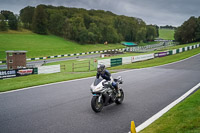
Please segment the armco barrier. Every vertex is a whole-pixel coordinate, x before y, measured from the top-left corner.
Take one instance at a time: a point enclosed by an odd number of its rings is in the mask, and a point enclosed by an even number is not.
[[[118,65],[127,64],[131,64],[133,62],[141,61],[145,60],[152,59],[154,58],[154,54],[145,54],[147,55],[133,56],[120,58],[108,59],[98,60],[98,64],[103,64],[107,67],[120,66]]]
[[[108,59],[98,60],[98,64],[103,64],[107,67],[111,67],[116,66],[123,64],[131,64],[133,62],[143,61],[145,60],[152,59],[156,57],[163,57],[169,55],[171,55],[179,53],[190,50],[194,48],[196,48],[200,47],[200,44],[196,44],[198,45],[190,46],[186,47],[172,50],[168,51],[150,54],[136,56],[124,57],[120,58]],[[128,50],[130,49],[125,49]]]

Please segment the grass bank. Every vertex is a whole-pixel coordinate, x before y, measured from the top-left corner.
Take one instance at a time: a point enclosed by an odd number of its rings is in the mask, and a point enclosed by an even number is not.
[[[0,34],[0,60],[4,60],[6,59],[6,55],[5,51],[10,50],[24,50],[28,51],[27,54],[27,58],[42,57],[57,55],[62,55],[66,54],[79,53],[94,51],[97,51],[109,49],[115,49],[124,48],[124,46],[120,44],[110,44],[106,45],[102,44],[86,44],[82,45],[68,40],[63,39],[63,38],[52,35],[40,35],[29,32],[28,31],[20,32],[19,32],[10,31],[6,33],[2,32]]]
[[[1,92],[18,89],[26,87],[34,86],[39,85],[56,82],[69,80],[87,77],[95,76],[96,72],[97,71],[85,72],[74,72],[76,73],[65,71],[61,71],[60,73],[50,74],[31,75],[27,76],[14,78],[2,80],[0,80],[0,92]],[[126,65],[119,66],[115,67],[109,68],[110,70],[123,69],[134,69],[148,67],[156,66],[165,64],[181,60],[197,54],[200,53],[200,48],[196,48],[198,49],[195,49],[181,53],[174,55],[154,59],[146,61],[138,62]]]
[[[174,40],[174,33],[175,31],[171,29],[159,29],[159,38],[165,39],[168,40]]]
[[[197,91],[189,97],[185,99],[185,100],[174,107],[168,112],[149,126],[139,133],[200,133],[200,90]]]

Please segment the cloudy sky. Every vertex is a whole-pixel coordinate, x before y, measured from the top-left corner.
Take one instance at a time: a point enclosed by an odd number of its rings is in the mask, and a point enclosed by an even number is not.
[[[17,14],[19,14],[20,9],[21,9],[29,5],[30,6],[35,6],[39,4],[44,4],[58,6],[62,5],[63,6],[69,7],[73,7],[89,9],[99,9],[113,12],[114,13],[119,15],[123,15],[141,18],[142,19],[148,24],[156,24],[160,26],[164,25],[168,25],[179,26],[190,17],[192,16],[196,16],[196,17],[200,16],[200,0],[0,0],[0,10],[9,10]]]

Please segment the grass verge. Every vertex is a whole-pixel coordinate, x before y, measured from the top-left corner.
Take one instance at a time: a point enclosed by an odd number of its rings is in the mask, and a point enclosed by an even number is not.
[[[185,99],[185,100],[174,107],[160,118],[153,123],[142,131],[139,133],[200,133],[200,92],[199,88],[196,92],[189,97]]]
[[[2,80],[0,80],[0,92],[4,92],[6,91],[18,89],[27,87],[40,85],[45,84],[52,83],[56,82],[69,80],[82,78],[87,77],[95,76],[96,72],[97,71],[83,72],[74,72],[76,73],[68,72],[67,70],[65,71],[61,71],[60,73],[50,74],[31,75],[27,76],[14,78]],[[134,69],[148,67],[156,66],[165,64],[177,61],[190,57],[199,53],[200,53],[200,48],[196,48],[198,49],[195,49],[181,53],[174,55],[154,59],[146,61],[138,62],[126,65],[119,66],[115,67],[109,68],[110,70],[123,69]]]

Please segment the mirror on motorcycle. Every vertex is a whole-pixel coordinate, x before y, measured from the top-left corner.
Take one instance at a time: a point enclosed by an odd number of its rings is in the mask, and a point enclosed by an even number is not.
[[[123,83],[122,78],[123,77],[119,76],[117,78],[119,82],[119,84],[122,84]]]
[[[122,80],[122,77],[120,76],[117,77],[118,80]]]

